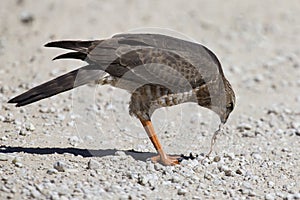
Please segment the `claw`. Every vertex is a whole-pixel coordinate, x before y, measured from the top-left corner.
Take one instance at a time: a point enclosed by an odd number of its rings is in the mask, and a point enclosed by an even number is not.
[[[161,156],[160,155],[156,155],[158,156],[151,157],[151,161],[154,163],[160,163],[164,165],[169,166],[180,164],[180,162],[184,159],[180,156],[169,156],[168,154],[166,158],[161,158]]]

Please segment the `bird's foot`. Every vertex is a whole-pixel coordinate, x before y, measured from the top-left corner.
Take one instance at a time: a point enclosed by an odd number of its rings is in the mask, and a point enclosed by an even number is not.
[[[159,155],[151,157],[151,161],[154,163],[160,163],[167,166],[176,165],[180,163],[183,159],[181,156],[171,156],[167,155],[163,157]]]

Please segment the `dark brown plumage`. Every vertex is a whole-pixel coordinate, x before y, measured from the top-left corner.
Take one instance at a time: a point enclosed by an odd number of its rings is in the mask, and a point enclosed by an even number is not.
[[[153,159],[167,165],[178,164],[177,158],[171,158],[165,154],[157,138],[151,123],[151,116],[154,111],[161,107],[171,106],[187,102],[195,102],[201,106],[212,110],[219,115],[220,119],[223,124],[227,121],[229,115],[234,108],[235,100],[235,96],[230,84],[225,77],[220,63],[215,55],[208,49],[202,45],[164,35],[154,34],[118,34],[107,40],[83,41],[61,41],[51,42],[45,45],[47,47],[56,47],[73,50],[74,52],[65,53],[54,58],[55,59],[79,59],[87,62],[88,65],[68,73],[50,81],[31,89],[24,93],[10,100],[9,103],[16,103],[16,106],[23,106],[91,82],[95,82],[99,84],[109,84],[113,86],[127,90],[132,94],[129,107],[130,114],[136,116],[142,123],[148,135],[160,155]],[[103,77],[103,71],[107,73]]]

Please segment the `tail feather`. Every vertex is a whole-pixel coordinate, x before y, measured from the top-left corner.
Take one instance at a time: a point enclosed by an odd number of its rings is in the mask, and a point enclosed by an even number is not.
[[[104,72],[100,70],[98,70],[93,66],[89,65],[84,67],[70,72],[47,82],[31,89],[24,93],[8,101],[8,103],[16,103],[17,107],[23,106],[52,96],[72,89],[88,83],[94,82],[100,79]]]
[[[76,59],[83,60],[83,61],[87,58],[87,54],[79,52],[70,52],[63,54],[59,55],[54,58],[53,59],[53,60],[62,59]]]
[[[44,45],[46,47],[55,47],[67,49],[73,50],[84,53],[87,53],[89,49],[90,48],[100,43],[100,40],[90,41],[69,41],[65,40],[67,41],[58,41],[50,42]]]

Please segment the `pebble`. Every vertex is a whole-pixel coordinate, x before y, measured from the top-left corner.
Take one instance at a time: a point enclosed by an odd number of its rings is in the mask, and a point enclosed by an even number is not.
[[[7,155],[3,153],[0,153],[0,161],[7,161],[8,159]]]
[[[65,172],[67,169],[68,168],[66,163],[62,161],[58,161],[53,164],[54,169],[55,169],[59,172]]]
[[[172,184],[173,183],[177,183],[181,182],[181,178],[177,175],[173,175],[171,179]]]
[[[215,156],[213,160],[215,162],[219,162],[221,159],[221,157],[219,156]]]
[[[22,136],[25,136],[30,134],[31,133],[27,131],[22,129],[19,129],[19,133],[18,134]]]
[[[5,117],[5,118],[3,122],[8,123],[13,123],[15,121],[14,116],[12,113],[8,113]]]
[[[242,183],[243,187],[245,187],[247,189],[252,190],[253,187],[251,183],[249,182],[244,182]]]
[[[254,159],[258,160],[262,160],[263,159],[261,155],[257,153],[253,153],[252,156]]]
[[[223,156],[229,158],[230,160],[234,160],[235,158],[235,157],[234,153],[230,152],[228,153],[227,153]]]
[[[26,11],[22,11],[24,12],[21,12],[20,17],[20,21],[25,24],[28,24],[33,22],[34,20],[34,16],[30,13]]]
[[[258,74],[254,76],[254,81],[260,83],[258,82],[262,82],[264,80],[264,76],[262,74]]]
[[[56,108],[52,107],[48,108],[50,107],[42,107],[39,111],[42,113],[55,113],[56,112]]]
[[[63,195],[68,195],[66,194],[70,193],[69,188],[67,185],[61,185],[58,189],[57,191],[60,196]]]
[[[300,128],[298,129],[297,129],[295,133],[297,135],[295,136],[300,136]]]
[[[232,170],[226,170],[224,171],[225,175],[226,176],[233,176]]]
[[[50,111],[51,110],[47,107],[43,107],[39,109],[39,112],[42,113],[49,113]]]
[[[180,188],[179,190],[178,188],[177,194],[180,195],[186,195],[187,192],[189,192],[185,189]]]
[[[8,136],[5,135],[1,137],[0,140],[4,141],[8,140]]]
[[[23,164],[19,162],[15,162],[17,163],[14,163],[16,167],[20,167],[19,168],[23,167]]]
[[[208,180],[212,180],[214,176],[210,173],[208,172],[207,171],[204,175],[204,178]]]
[[[275,198],[275,194],[271,193],[265,195],[265,200],[274,200]]]
[[[145,175],[139,175],[138,178],[138,183],[144,186],[146,186],[147,182],[148,184],[149,178],[149,177]]]
[[[287,131],[286,129],[284,133],[288,136],[298,135],[297,134],[296,132],[298,131],[295,129],[287,129]]]
[[[28,131],[34,131],[35,130],[35,126],[31,123],[26,123],[25,125],[25,129]]]
[[[225,165],[220,166],[218,167],[220,171],[224,172],[225,176],[233,176],[232,170],[227,166]]]
[[[1,115],[0,116],[0,122],[3,122],[5,119],[5,117]],[[1,109],[1,108],[0,107],[0,109]]]
[[[293,198],[296,200],[299,200],[300,198],[300,192],[298,193],[293,194]]]
[[[240,189],[240,192],[244,195],[249,195],[250,190],[248,189],[242,188],[244,189]]]
[[[236,170],[236,174],[243,175],[245,174],[245,171],[244,170],[239,168],[239,169]]]
[[[300,128],[300,122],[293,121],[291,124],[291,128],[296,129]]]
[[[31,193],[30,194],[33,198],[38,199],[40,199],[41,195],[41,193],[37,190],[34,188],[30,190]]]
[[[74,127],[75,125],[75,121],[71,120],[73,121],[69,121],[67,124],[67,126]]]
[[[192,199],[195,200],[200,200],[203,199],[199,196],[193,196]]]
[[[59,121],[64,121],[65,119],[65,115],[61,114],[57,114],[56,116]]]
[[[123,151],[116,151],[115,154],[117,156],[121,156],[122,157],[126,156],[126,153]]]
[[[213,184],[216,185],[221,185],[222,183],[222,182],[219,178],[215,178],[213,181]]]
[[[250,124],[244,123],[242,123],[238,125],[237,128],[237,129],[241,131],[250,130],[252,129],[252,126]]]
[[[71,144],[73,146],[77,146],[79,144],[80,140],[77,136],[70,136],[72,137],[68,138],[69,144]]]
[[[245,137],[255,137],[256,136],[258,132],[256,130],[255,132],[251,131],[246,131],[242,133],[242,136]]]
[[[161,171],[165,169],[164,168],[160,163],[155,163],[154,165],[154,169],[157,171]]]
[[[254,191],[250,190],[248,194],[248,196],[253,197],[258,195],[254,192]]]
[[[267,183],[268,187],[272,188],[273,186],[274,188],[275,184],[273,181],[268,181]]]
[[[109,192],[120,193],[121,190],[122,192],[122,188],[118,185],[112,185],[108,190]]]
[[[23,163],[22,165],[21,160],[19,157],[15,157],[12,161],[12,162],[15,166],[20,168],[23,167]]]
[[[47,174],[53,175],[51,174],[57,174],[58,172],[59,171],[53,168],[47,170]]]
[[[204,195],[209,196],[210,195],[210,191],[209,190],[205,190],[204,193]]]
[[[95,170],[100,168],[100,163],[97,161],[93,159],[90,159],[88,162],[88,169],[90,169]]]

